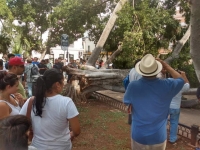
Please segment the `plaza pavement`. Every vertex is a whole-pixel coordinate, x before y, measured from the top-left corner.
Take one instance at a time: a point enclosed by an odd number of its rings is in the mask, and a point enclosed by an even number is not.
[[[191,108],[181,108],[181,112],[180,116],[179,123],[181,123],[185,125],[190,126],[194,124],[200,126],[200,110],[195,109]],[[111,90],[106,90],[102,91],[98,91],[98,93],[100,93],[104,95],[108,96],[117,100],[122,101],[123,99],[124,93],[109,91]]]

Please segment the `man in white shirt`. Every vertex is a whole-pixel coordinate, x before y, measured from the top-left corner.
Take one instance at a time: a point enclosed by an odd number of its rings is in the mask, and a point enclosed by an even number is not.
[[[169,142],[173,144],[175,144],[175,143],[177,139],[178,124],[179,120],[180,112],[180,108],[182,96],[182,93],[188,91],[190,87],[190,85],[185,73],[186,72],[180,71],[178,71],[182,76],[185,82],[184,86],[182,88],[178,94],[174,97],[173,98],[170,105],[169,116],[170,114],[170,133]]]

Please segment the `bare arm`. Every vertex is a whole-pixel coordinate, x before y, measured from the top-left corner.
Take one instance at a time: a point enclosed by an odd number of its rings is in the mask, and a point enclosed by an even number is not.
[[[16,100],[18,101],[20,107],[22,107],[24,103],[25,103],[27,99],[26,98],[22,98],[24,97],[19,93],[15,93],[14,95]]]
[[[183,80],[184,78],[185,83],[189,83],[189,80],[188,80],[186,75],[184,71],[179,71],[182,76]]]
[[[0,104],[0,119],[2,119],[9,116],[10,114],[10,108],[6,103],[2,102]]]
[[[180,75],[182,74],[180,74],[169,65],[165,62],[160,59],[156,59],[163,65],[163,67],[174,79],[179,78],[184,78]]]
[[[24,79],[25,83],[27,79],[27,74],[25,72],[24,74]]]
[[[72,141],[73,139],[73,138],[79,135],[81,131],[80,126],[79,120],[77,115],[76,117],[69,119],[69,122],[71,126],[72,131],[70,132],[71,138]]]

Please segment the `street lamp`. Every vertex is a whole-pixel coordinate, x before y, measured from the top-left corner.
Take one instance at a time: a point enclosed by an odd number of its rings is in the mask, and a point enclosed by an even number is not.
[[[61,37],[61,48],[64,52],[64,58],[66,56],[65,52],[67,51],[67,62],[69,62],[69,58],[68,49],[69,42],[68,41],[68,35],[66,34],[62,34]]]

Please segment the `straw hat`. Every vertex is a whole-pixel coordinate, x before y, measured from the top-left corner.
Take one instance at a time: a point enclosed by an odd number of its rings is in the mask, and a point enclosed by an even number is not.
[[[160,71],[161,73],[162,68],[162,64],[159,61],[155,60],[155,58],[150,54],[145,55],[136,65],[135,68],[138,73],[144,76],[154,76],[158,74]]]

